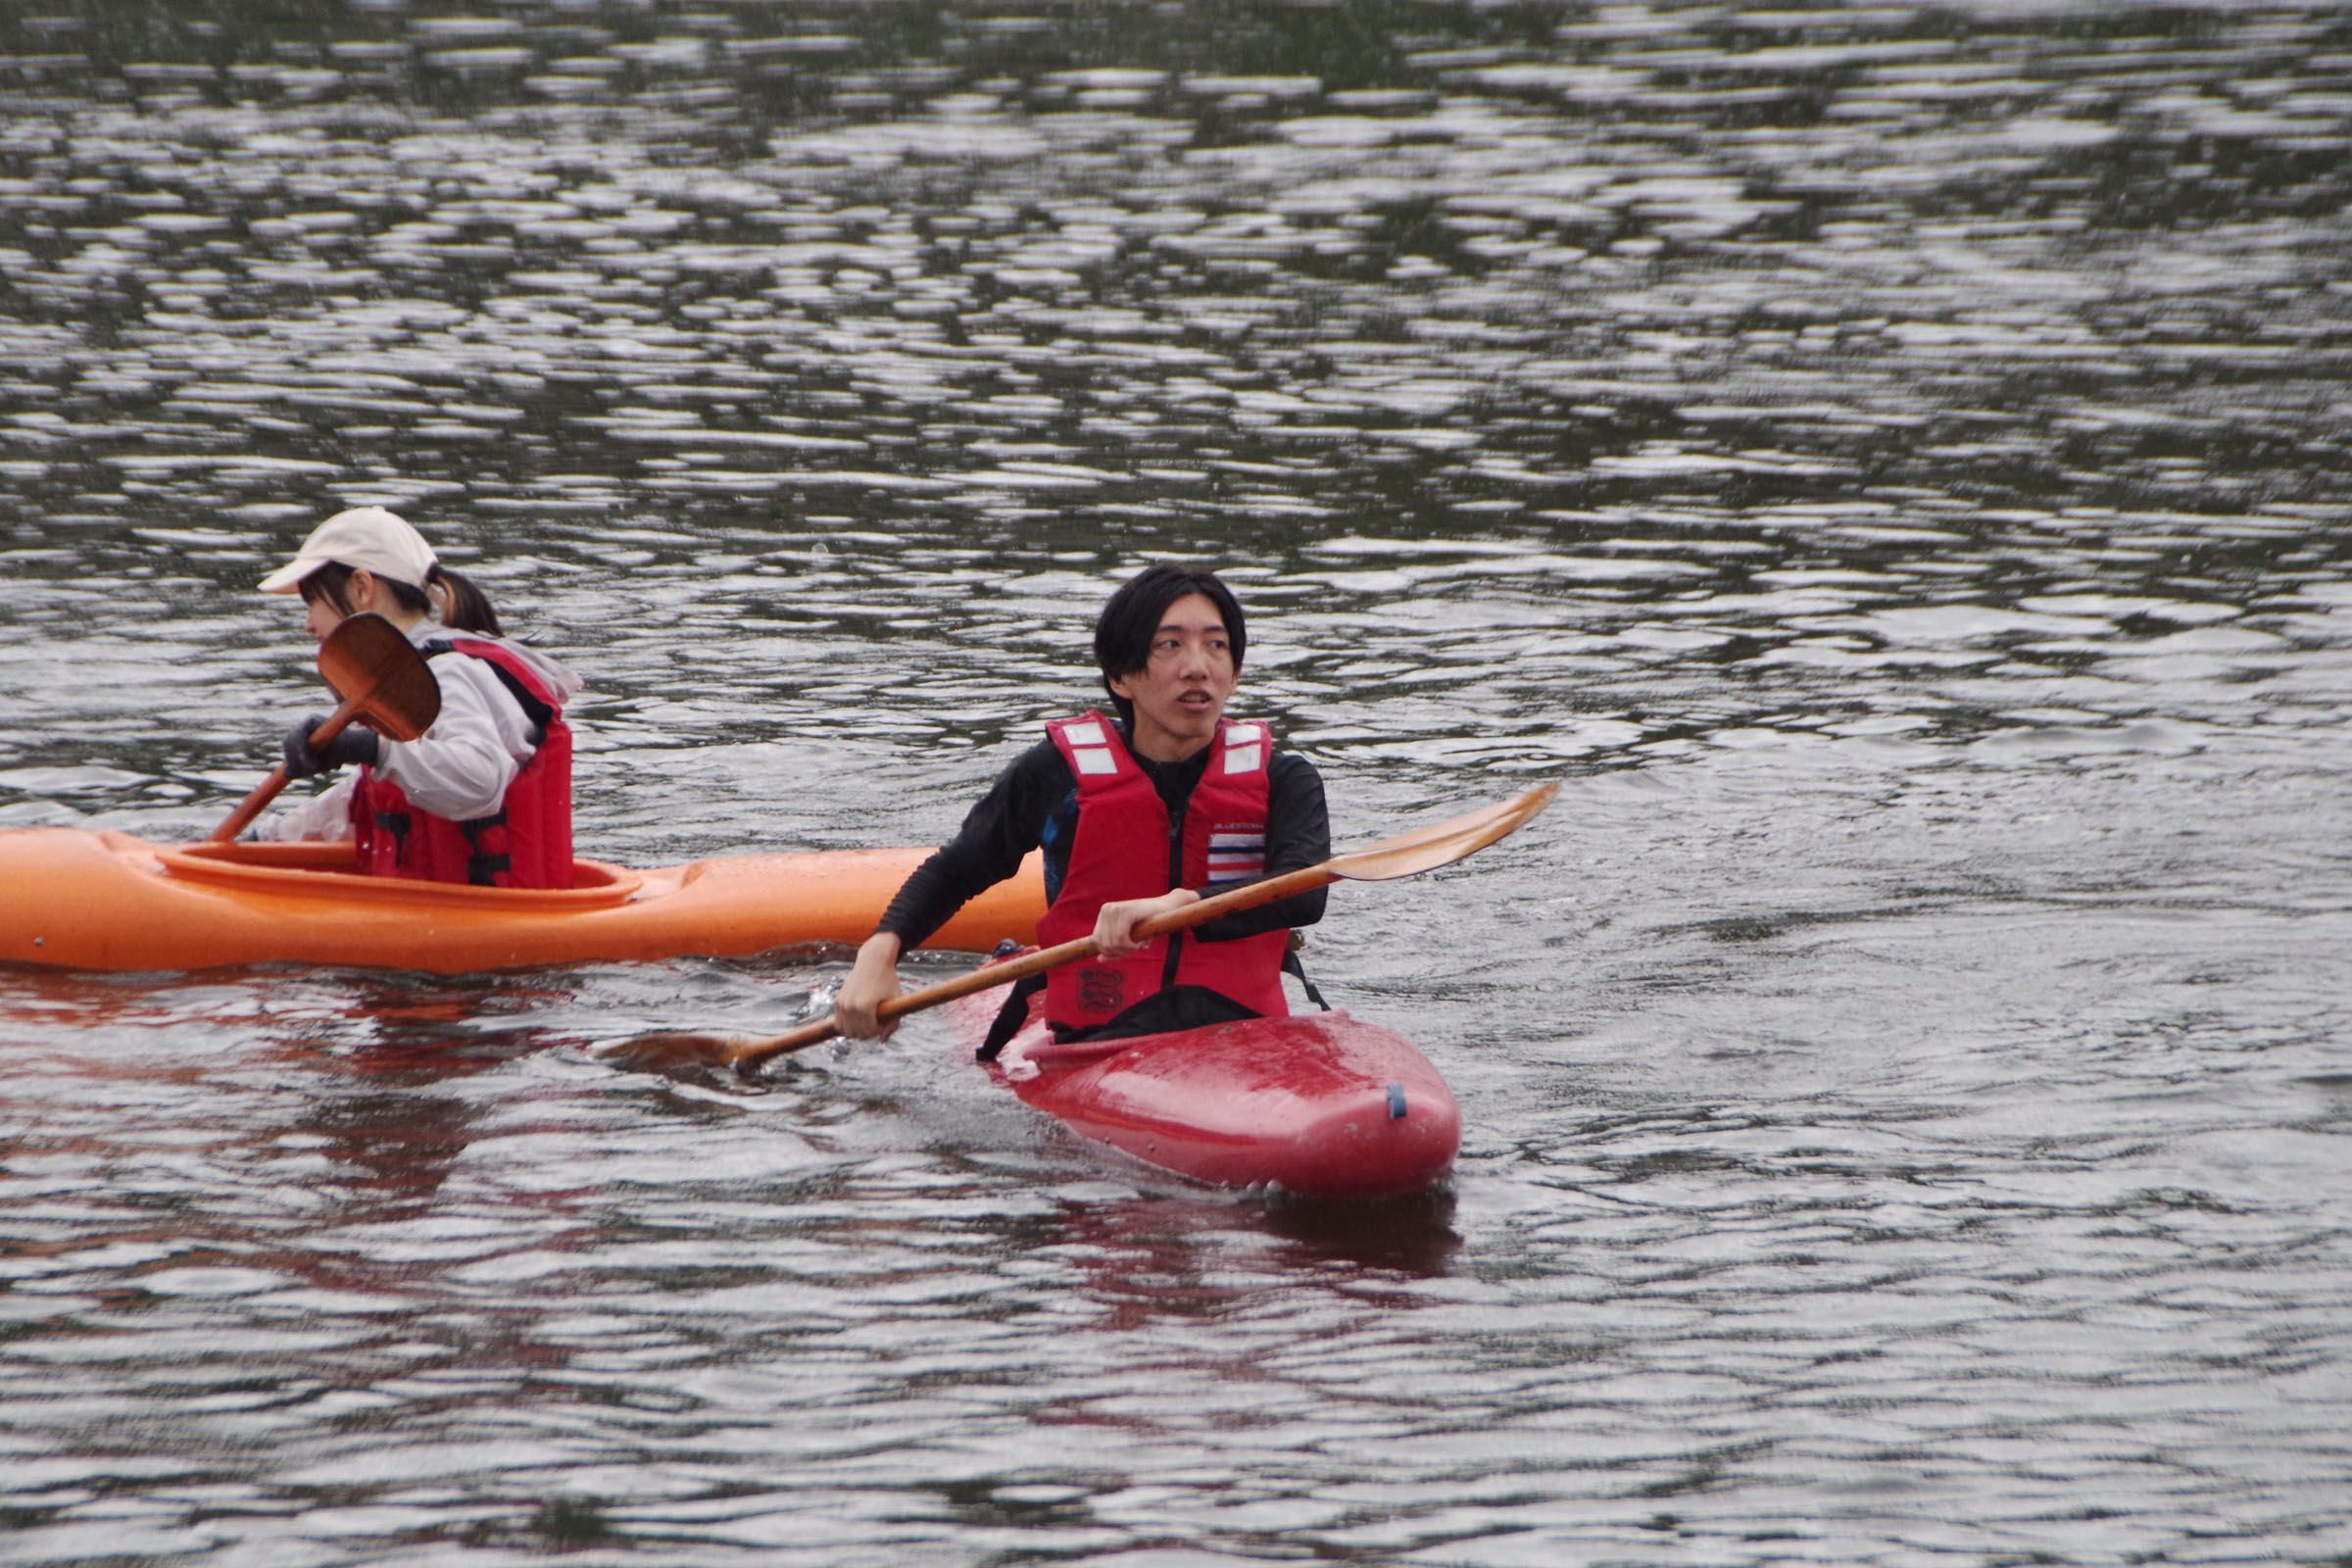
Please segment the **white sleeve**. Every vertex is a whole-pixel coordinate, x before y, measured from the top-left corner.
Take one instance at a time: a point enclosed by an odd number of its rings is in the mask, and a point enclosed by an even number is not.
[[[258,842],[336,842],[354,837],[349,808],[354,779],[346,774],[325,790],[306,800],[262,817],[246,836]]]
[[[491,815],[500,808],[508,789],[534,749],[528,717],[485,660],[451,652],[432,659],[428,665],[440,686],[441,710],[434,723],[420,738],[404,744],[384,739],[374,772],[402,789],[414,805],[432,814],[460,821]]]

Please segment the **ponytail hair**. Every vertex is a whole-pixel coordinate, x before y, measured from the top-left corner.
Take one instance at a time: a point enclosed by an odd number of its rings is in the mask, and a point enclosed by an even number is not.
[[[427,572],[424,589],[388,577],[378,577],[402,609],[420,614],[438,612],[442,623],[451,630],[505,637],[495,609],[481,589],[468,578],[436,563]],[[323,598],[337,612],[352,613],[347,592],[354,569],[340,562],[329,562],[300,580],[299,589],[306,604]]]
[[[505,635],[495,609],[483,591],[467,577],[437,563],[427,572],[427,590],[438,590],[441,598],[440,618],[451,629],[501,637]]]

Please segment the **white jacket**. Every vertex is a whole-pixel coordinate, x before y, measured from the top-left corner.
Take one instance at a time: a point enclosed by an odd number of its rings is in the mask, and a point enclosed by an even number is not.
[[[435,815],[462,821],[493,814],[502,805],[507,790],[534,750],[530,720],[488,661],[451,652],[427,662],[440,690],[441,709],[433,724],[414,742],[383,740],[375,774],[399,786],[416,807]],[[339,840],[353,837],[349,801],[353,778],[346,773],[323,793],[262,819],[250,836],[264,841]],[[429,619],[420,619],[407,634],[418,646],[449,635],[501,643],[521,658],[561,701],[566,703],[583,688],[580,679],[559,662],[524,644],[480,633],[454,633]]]

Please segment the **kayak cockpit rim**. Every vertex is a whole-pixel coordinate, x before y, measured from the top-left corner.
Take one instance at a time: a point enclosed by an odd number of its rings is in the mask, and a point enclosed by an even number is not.
[[[152,847],[155,859],[166,874],[192,881],[264,893],[384,904],[430,904],[491,909],[558,911],[612,907],[631,901],[645,884],[641,872],[606,862],[574,858],[573,886],[567,889],[515,889],[430,882],[362,874],[357,869],[356,847],[350,843],[266,843],[232,842]]]

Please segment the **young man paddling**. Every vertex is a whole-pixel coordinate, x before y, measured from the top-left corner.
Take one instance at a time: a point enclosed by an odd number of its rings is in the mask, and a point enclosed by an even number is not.
[[[1138,923],[1230,886],[1318,863],[1330,857],[1328,816],[1320,774],[1303,759],[1275,751],[1266,725],[1224,720],[1246,651],[1245,615],[1231,592],[1209,571],[1161,564],[1124,583],[1104,606],[1095,632],[1095,654],[1118,722],[1093,712],[1048,724],[1048,737],[1015,759],[967,816],[956,838],[912,872],[862,948],[833,1005],[840,1032],[855,1039],[888,1035],[894,1025],[875,1010],[900,990],[895,964],[980,891],[1013,874],[1026,853],[1043,847],[1049,908],[1038,935],[1049,946],[1092,934],[1101,949],[1095,960],[1061,965],[1045,975],[1046,1016],[1058,1039],[1115,1038],[1288,1012],[1281,981],[1291,929],[1320,920],[1327,892],[1319,888],[1140,945],[1131,936]],[[1000,1045],[1023,1015],[1035,982],[1009,999],[990,1046]]]

